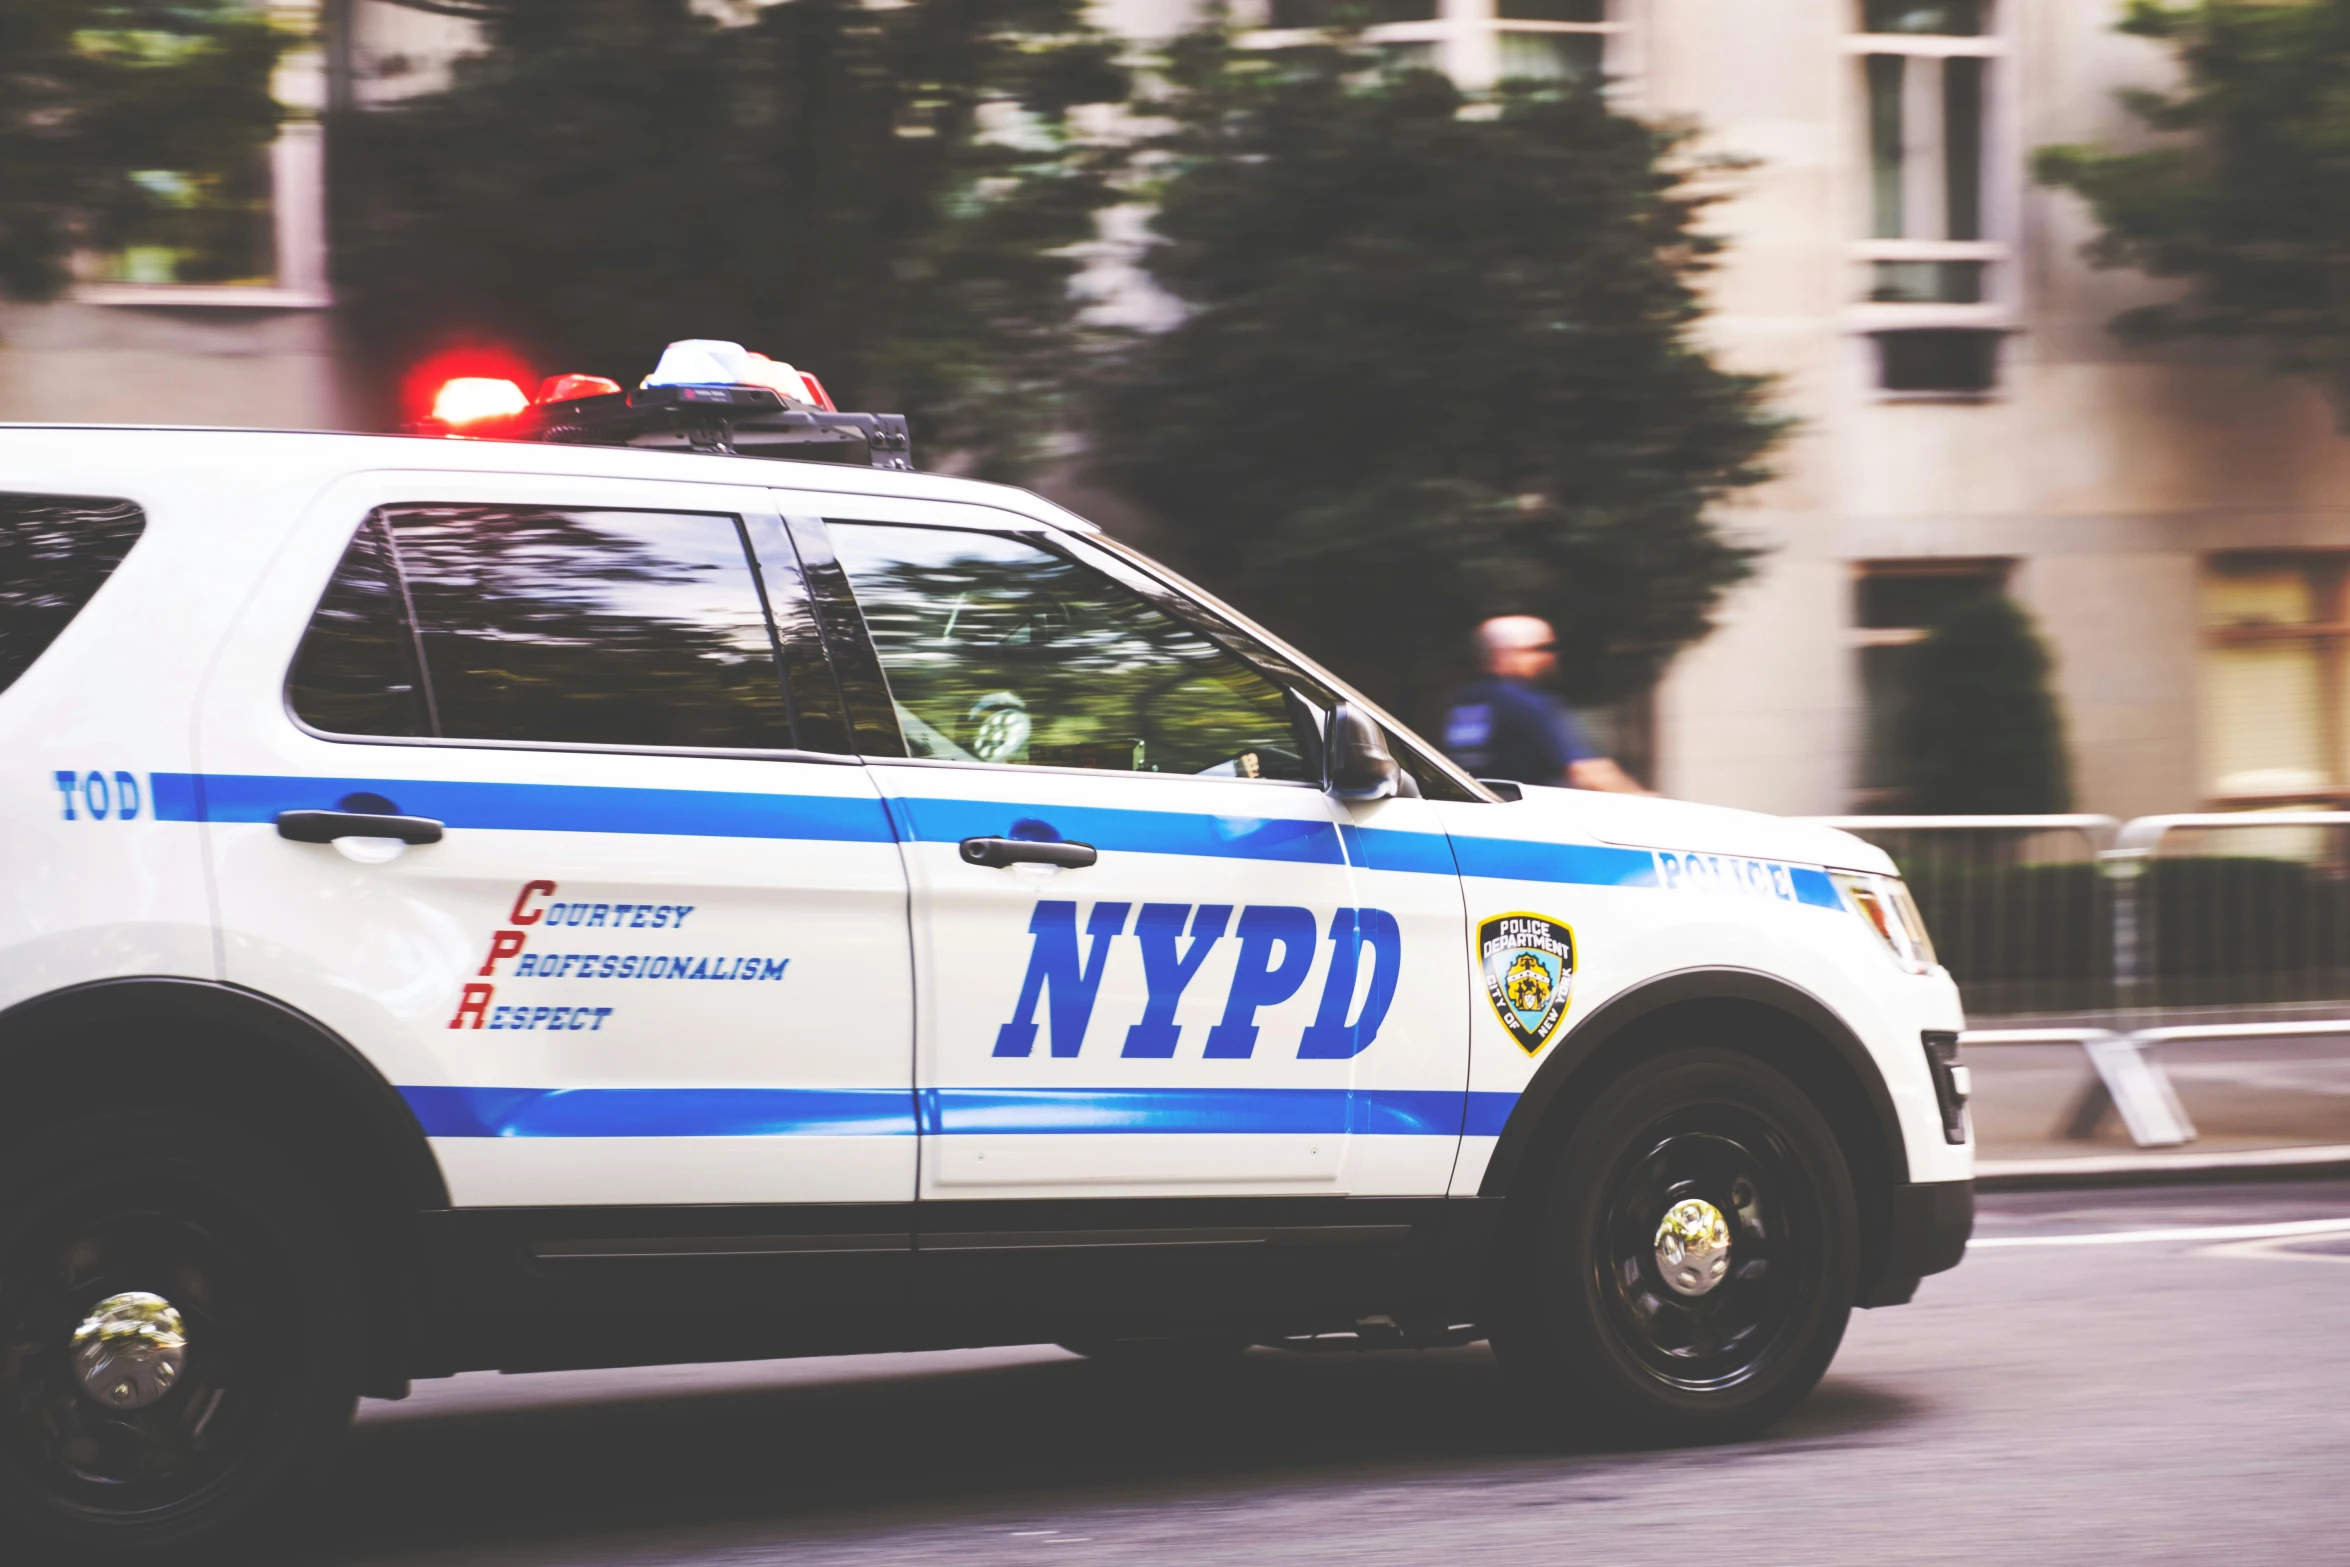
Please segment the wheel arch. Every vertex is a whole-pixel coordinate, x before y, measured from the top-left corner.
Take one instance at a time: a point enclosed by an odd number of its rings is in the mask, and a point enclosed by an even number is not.
[[[357,1258],[375,1313],[367,1392],[397,1397],[416,1358],[427,1288],[417,1215],[449,1207],[447,1184],[420,1125],[395,1088],[354,1047],[316,1019],[256,992],[206,979],[151,976],[96,981],[45,994],[0,1012],[0,1146],[94,1109],[153,1104],[196,1107],[255,1137],[327,1183],[329,1201],[351,1226]]]
[[[1890,1262],[1895,1190],[1910,1179],[1901,1123],[1878,1066],[1852,1028],[1819,997],[1785,980],[1757,970],[1709,966],[1661,975],[1613,996],[1554,1046],[1506,1120],[1483,1178],[1479,1197],[1499,1200],[1531,1187],[1544,1159],[1605,1084],[1635,1063],[1680,1043],[1705,1042],[1754,1056],[1795,1081],[1828,1119],[1851,1172],[1861,1223],[1861,1304],[1875,1304]]]

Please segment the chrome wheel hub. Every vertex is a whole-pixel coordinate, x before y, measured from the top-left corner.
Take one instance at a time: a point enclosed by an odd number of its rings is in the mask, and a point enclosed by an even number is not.
[[[1680,1201],[1668,1210],[1655,1233],[1655,1254],[1662,1280],[1677,1294],[1688,1297],[1705,1296],[1729,1274],[1731,1236],[1723,1214],[1711,1203],[1695,1198]]]
[[[101,1405],[116,1410],[139,1410],[159,1402],[176,1387],[185,1369],[186,1339],[182,1316],[164,1297],[136,1291],[117,1294],[100,1301],[72,1334],[71,1362],[84,1394]]]

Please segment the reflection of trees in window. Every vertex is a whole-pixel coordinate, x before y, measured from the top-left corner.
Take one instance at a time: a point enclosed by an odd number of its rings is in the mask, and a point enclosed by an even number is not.
[[[426,701],[445,737],[595,744],[778,748],[791,745],[790,724],[770,635],[737,523],[725,516],[485,507],[413,507],[388,511],[393,549],[379,562],[367,530],[355,542],[320,608],[293,677],[296,711],[321,727],[350,733],[407,734],[394,702],[409,666],[399,636],[382,628],[402,584],[421,633]],[[373,692],[364,711],[351,696],[333,705],[336,682]]]
[[[0,494],[0,691],[6,690],[67,626],[122,561],[144,528],[143,512],[129,501],[21,494]]]
[[[435,734],[415,665],[415,643],[380,517],[370,517],[355,537],[310,622],[289,679],[288,695],[294,713],[305,722],[328,733],[411,737]]]
[[[915,754],[997,762],[1175,773],[1230,772],[1244,776],[1303,777],[1292,720],[1282,693],[1250,667],[1091,569],[1028,545],[986,534],[836,523],[832,530]]]

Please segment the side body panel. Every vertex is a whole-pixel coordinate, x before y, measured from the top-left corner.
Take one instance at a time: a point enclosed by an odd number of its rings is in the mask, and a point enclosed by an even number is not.
[[[1309,787],[1211,779],[1093,776],[1062,771],[909,763],[872,768],[901,822],[915,906],[926,1201],[1012,1195],[1034,1198],[1335,1190],[1346,1158],[1350,1108],[1362,1059],[1305,1059],[1300,1053],[1330,979],[1331,920],[1357,898],[1327,798]],[[1028,822],[1097,848],[1101,861],[1087,868],[967,865],[957,849],[964,837],[1007,836]],[[1280,998],[1234,1019],[1211,1051],[1207,1036],[1224,1024],[1251,921],[1284,934],[1265,959],[1277,972],[1310,960],[1306,974],[1270,986]],[[1154,1010],[1140,923],[1172,915],[1184,926],[1176,964],[1207,943],[1186,983],[1161,982],[1164,1003]],[[1203,917],[1227,934],[1193,934]],[[1170,1050],[1151,1036],[1173,1027]]]
[[[313,607],[352,533],[373,506],[399,502],[659,508],[760,515],[763,491],[596,480],[404,474],[354,476],[323,495],[277,562],[204,699],[200,786],[214,848],[227,979],[266,991],[336,1029],[400,1089],[431,1137],[456,1205],[907,1202],[914,1180],[909,979],[902,873],[886,817],[862,768],[838,760],[327,739],[298,726],[286,708],[285,676]],[[331,810],[360,792],[447,824],[445,839],[362,864],[335,846],[288,842],[272,826],[282,809]]]
[[[1256,1334],[1351,1323],[1361,1312],[1410,1309],[1442,1233],[1463,1110],[1467,992],[1457,874],[1433,808],[1418,799],[1345,806],[1313,785],[1185,773],[898,759],[868,764],[890,806],[906,860],[913,907],[923,1153],[915,1293],[942,1332],[989,1339],[1191,1329],[1213,1320]],[[1025,519],[971,508],[780,493],[797,535],[849,523],[1025,532]],[[992,838],[1089,845],[1099,859],[1081,866],[971,863],[962,842]],[[862,623],[835,630],[838,657],[872,656]]]
[[[0,490],[128,499],[145,511],[145,530],[116,571],[26,673],[0,695],[0,958],[0,1006],[114,976],[161,974],[213,979],[218,969],[195,800],[184,782],[193,770],[193,712],[200,684],[266,556],[300,507],[301,495],[285,482],[220,464],[175,474],[167,485],[139,475],[137,464],[97,462],[84,443],[64,443],[62,450],[13,448],[0,470]]]
[[[1707,968],[1758,971],[1819,999],[1864,1044],[1897,1115],[1910,1181],[1965,1180],[1972,1175],[1972,1147],[1945,1142],[1919,1031],[1962,1026],[1956,991],[1946,974],[1907,975],[1843,903],[1822,866],[1773,859],[1633,847],[1601,842],[1579,827],[1580,799],[1571,791],[1529,789],[1520,803],[1440,806],[1460,861],[1470,927],[1522,910],[1539,914],[1573,928],[1577,955],[1572,1000],[1555,1033],[1531,1049],[1512,1035],[1495,1005],[1480,1001],[1472,1038],[1468,1132],[1451,1188],[1457,1196],[1480,1191],[1495,1145],[1543,1060],[1612,997],[1679,971]]]
[[[1176,773],[903,760],[871,764],[902,838],[913,902],[925,1199],[943,1201],[1260,1194],[1437,1195],[1446,1189],[1460,1129],[1467,998],[1456,871],[1432,806],[1414,799],[1347,807],[1311,785]],[[1032,533],[1028,519],[981,508],[778,491],[787,515],[831,521]],[[1084,868],[966,863],[959,843],[978,837],[1047,837],[1093,845],[1101,858]]]
[[[1362,905],[1392,917],[1400,940],[1400,973],[1380,1031],[1358,1058],[1358,1094],[1365,1098],[1340,1181],[1345,1190],[1355,1195],[1403,1196],[1446,1192],[1458,1154],[1457,1131],[1466,1121],[1470,1034],[1478,1002],[1457,868],[1437,803],[1418,798],[1337,804],[1341,839]],[[1382,977],[1374,971],[1359,975],[1352,1017],[1361,1017]],[[1409,1118],[1388,1112],[1388,1106],[1421,1106]],[[1431,1122],[1452,1129],[1449,1135],[1431,1135]]]

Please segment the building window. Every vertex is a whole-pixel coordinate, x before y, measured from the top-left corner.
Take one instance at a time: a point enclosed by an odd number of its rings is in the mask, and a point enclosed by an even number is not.
[[[1878,384],[1885,392],[1950,396],[1984,396],[1997,385],[1999,347],[2003,336],[1999,331],[1960,328],[1927,328],[1914,330],[1886,331],[1873,334],[1878,354]]]
[[[1978,599],[2006,592],[2013,561],[2001,558],[1937,558],[1862,562],[1857,570],[1852,640],[1857,651],[1863,698],[1863,727],[1855,803],[1864,808],[1898,808],[1902,802],[1898,739],[1910,694],[1910,654],[1951,612]]]
[[[2350,624],[2345,623],[2345,582],[2350,576],[2350,555],[2314,553],[2223,556],[2209,561],[2202,581],[2202,743],[2205,793],[2215,805],[2334,803],[2345,798],[2346,651],[2350,651]]]
[[[264,129],[247,139],[220,133],[192,148],[185,167],[125,169],[110,245],[80,257],[78,299],[95,304],[313,307],[327,304],[323,132],[317,118],[322,86],[318,49],[300,46],[281,54],[269,88],[285,112],[273,136]],[[138,33],[121,47],[186,50],[207,47],[200,34],[207,15],[227,16],[266,9],[281,28],[315,32],[313,7],[281,1],[265,6],[220,0],[217,5],[184,7],[193,18],[186,33]]]
[[[1268,27],[1247,36],[1250,48],[1282,48],[1319,42],[1327,29],[1348,20],[1364,23],[1364,39],[1400,63],[1420,64],[1446,72],[1465,87],[1479,88],[1510,78],[1595,83],[1628,73],[1628,62],[1620,57],[1630,29],[1618,13],[1629,0],[1373,0],[1358,6],[1339,0],[1270,0],[1263,14]]]
[[[1866,186],[1861,237],[1852,248],[1861,275],[1858,313],[1864,330],[1996,329],[2012,318],[2014,285],[2007,217],[2013,199],[2005,161],[1995,157],[1999,76],[2008,48],[1992,0],[1859,0],[1858,31],[1846,44],[1857,60],[1865,123]],[[1996,345],[1945,339],[1880,346],[1881,385],[1888,391],[1988,391],[1991,385],[1895,385],[1896,372],[1923,381],[1966,381],[1962,368],[1996,372]]]

